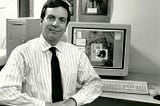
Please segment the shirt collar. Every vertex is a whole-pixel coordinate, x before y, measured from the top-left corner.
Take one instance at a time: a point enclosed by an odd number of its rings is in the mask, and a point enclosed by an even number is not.
[[[51,47],[53,46],[49,44],[45,39],[42,34],[41,34],[39,38],[40,45],[42,50],[42,52],[44,52],[48,50],[49,50],[50,46]],[[62,49],[62,42],[60,41],[53,47],[56,47],[58,51],[60,51],[61,53]]]

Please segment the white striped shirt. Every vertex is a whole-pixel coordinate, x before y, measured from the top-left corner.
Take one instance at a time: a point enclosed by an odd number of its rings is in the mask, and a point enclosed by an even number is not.
[[[26,43],[19,46],[13,50],[6,64],[0,73],[0,104],[4,103],[9,105],[16,106],[45,106],[45,102],[52,102],[51,93],[51,67],[50,65],[52,53],[48,50],[51,46],[42,36],[29,41]],[[63,88],[63,96],[64,100],[65,100],[71,97],[75,99],[77,103],[77,105],[81,105],[92,102],[95,99],[101,94],[102,90],[101,91],[102,85],[101,80],[94,70],[88,59],[86,55],[82,52],[75,46],[71,44],[64,42],[59,42],[56,46],[57,50],[57,54],[59,61],[61,71],[61,75]],[[78,87],[82,87],[82,89],[77,90]]]

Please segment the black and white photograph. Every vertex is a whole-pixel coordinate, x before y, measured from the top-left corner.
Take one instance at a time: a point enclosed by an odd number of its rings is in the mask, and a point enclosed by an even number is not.
[[[81,0],[82,4],[81,10],[82,8],[82,14],[86,14],[87,16],[87,14],[98,15],[107,15],[107,10],[108,12],[107,8],[108,10],[107,6],[108,8],[108,0]]]
[[[0,0],[0,106],[160,106],[160,23],[160,0]]]

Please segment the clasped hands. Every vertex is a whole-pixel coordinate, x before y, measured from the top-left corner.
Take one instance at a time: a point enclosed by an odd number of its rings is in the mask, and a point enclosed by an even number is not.
[[[76,102],[72,99],[68,99],[63,101],[53,103],[47,102],[46,101],[45,106],[76,106]]]

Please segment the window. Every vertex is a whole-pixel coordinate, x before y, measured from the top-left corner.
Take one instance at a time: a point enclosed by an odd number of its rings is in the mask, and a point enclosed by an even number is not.
[[[33,16],[33,0],[18,0],[18,17],[29,17]]]

